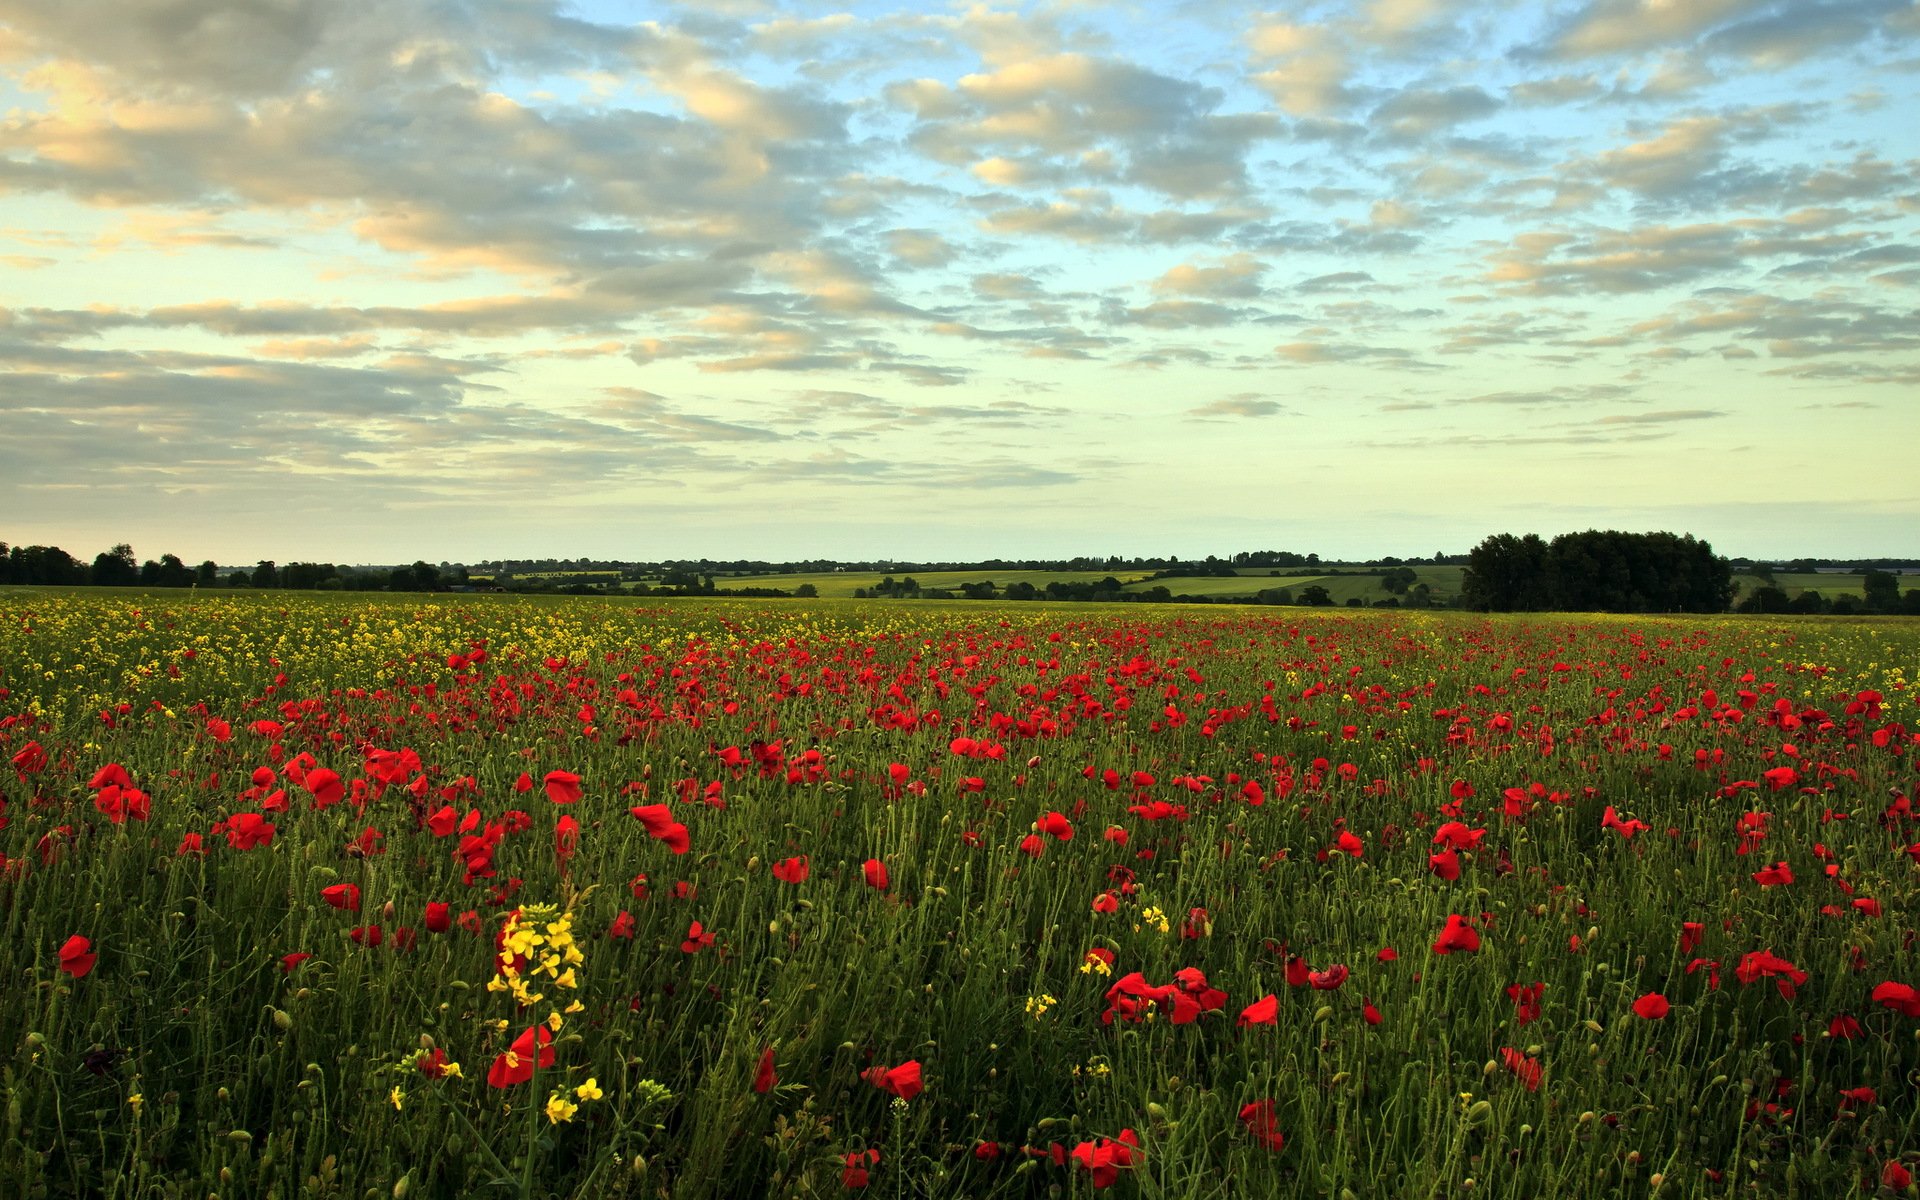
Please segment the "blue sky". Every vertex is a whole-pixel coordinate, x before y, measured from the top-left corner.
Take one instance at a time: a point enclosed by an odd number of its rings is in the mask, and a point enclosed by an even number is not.
[[[1463,551],[1490,532],[1605,528],[1689,530],[1733,554],[1920,554],[1920,136],[1920,12],[1910,0],[1587,0],[1551,5],[1402,0],[1310,5],[646,5],[499,0],[355,6],[324,0],[0,0],[0,537],[90,554],[126,539],[144,556],[390,561],[508,556],[953,558],[1291,548],[1331,557]]]

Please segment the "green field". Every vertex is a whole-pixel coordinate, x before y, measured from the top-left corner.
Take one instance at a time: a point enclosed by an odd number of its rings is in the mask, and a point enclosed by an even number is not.
[[[858,589],[873,589],[889,576],[898,582],[911,577],[924,589],[957,590],[961,585],[990,581],[1000,588],[1019,582],[1027,582],[1039,589],[1054,581],[1095,583],[1110,575],[1124,583],[1144,577],[1145,571],[1021,571],[1017,570],[915,571],[902,570],[889,572],[833,572],[738,576],[716,576],[714,582],[719,588],[762,587],[792,590],[807,584],[814,586],[821,597],[852,598]]]
[[[1891,1200],[1888,1165],[1920,1166],[1920,966],[1913,773],[1920,624],[1907,620],[1668,618],[1148,605],[72,591],[0,592],[0,1048],[0,1197],[683,1200],[837,1196],[1235,1200],[1241,1197],[1805,1197]]]
[[[1249,597],[1265,589],[1290,588],[1297,594],[1304,587],[1316,584],[1326,587],[1336,604],[1343,605],[1353,596],[1370,603],[1390,597],[1377,575],[1332,575],[1301,569],[1278,569],[1279,575],[1264,569],[1241,569],[1232,577],[1177,577],[1153,580],[1147,570],[1055,571],[1005,571],[983,570],[951,571],[838,572],[714,577],[718,588],[763,587],[791,590],[810,583],[821,597],[852,598],[858,589],[872,590],[888,575],[898,581],[911,577],[924,589],[957,590],[962,584],[991,582],[1000,589],[1022,581],[1042,590],[1050,581],[1095,583],[1110,576],[1123,583],[1125,592],[1139,592],[1163,585],[1173,594],[1215,597]],[[1464,567],[1416,566],[1417,583],[1427,583],[1436,602],[1444,604],[1459,592]]]

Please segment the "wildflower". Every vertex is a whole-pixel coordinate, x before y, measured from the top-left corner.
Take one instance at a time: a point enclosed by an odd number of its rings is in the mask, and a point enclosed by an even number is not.
[[[880,1151],[871,1148],[864,1151],[846,1153],[843,1157],[843,1186],[848,1189],[857,1189],[867,1187],[870,1181],[869,1167],[876,1165],[880,1160]]]
[[[91,952],[91,944],[88,938],[77,934],[70,937],[58,950],[59,969],[76,979],[86,976],[93,968],[98,956]]]
[[[554,1065],[555,1054],[551,1047],[552,1033],[543,1025],[530,1027],[516,1038],[508,1050],[497,1057],[487,1075],[490,1087],[503,1088],[531,1080],[536,1068],[547,1069]]]
[[[1671,1010],[1671,1004],[1664,995],[1654,992],[1639,997],[1632,1005],[1633,1011],[1643,1019],[1656,1020],[1665,1018]]]
[[[810,873],[810,865],[808,857],[803,855],[788,858],[771,866],[771,873],[777,879],[790,884],[797,884],[806,880]]]
[[[774,1052],[772,1047],[767,1047],[763,1051],[758,1064],[752,1086],[755,1093],[764,1094],[773,1089],[777,1082],[775,1071]]]
[[[1274,1101],[1269,1098],[1243,1105],[1238,1117],[1254,1140],[1272,1151],[1283,1150],[1287,1141],[1275,1122]]]
[[[582,796],[581,776],[571,772],[560,770],[548,772],[544,779],[545,792],[550,801],[556,805],[576,803]]]
[[[1445,955],[1460,951],[1476,952],[1480,949],[1481,941],[1479,936],[1463,916],[1450,914],[1441,933],[1433,944],[1433,953]]]
[[[923,1091],[921,1063],[914,1061],[909,1061],[893,1067],[873,1067],[865,1071],[862,1076],[869,1084],[909,1102]]]
[[[1108,1187],[1118,1180],[1118,1171],[1134,1167],[1139,1157],[1139,1140],[1132,1128],[1121,1130],[1117,1139],[1110,1140],[1103,1138],[1081,1143],[1072,1149],[1070,1157],[1079,1166],[1089,1172],[1092,1186],[1098,1190]]]
[[[1238,1022],[1239,1026],[1268,1025],[1277,1024],[1278,1000],[1275,994],[1269,994],[1247,1006],[1239,1016]]]
[[[401,1088],[396,1085],[390,1090],[389,1099],[396,1111],[402,1110],[405,1095]]]
[[[563,1094],[556,1092],[549,1097],[544,1107],[545,1114],[552,1124],[570,1121],[578,1110],[578,1105],[566,1099]]]
[[[574,1088],[575,1095],[579,1100],[584,1102],[601,1100],[604,1096],[604,1092],[597,1083],[597,1079],[590,1077],[584,1082]]]
[[[326,904],[336,909],[352,912],[361,911],[361,890],[356,884],[344,883],[329,886],[321,890],[320,896]]]
[[[890,888],[890,879],[887,867],[879,859],[869,858],[863,865],[863,876],[867,886],[884,892]]]

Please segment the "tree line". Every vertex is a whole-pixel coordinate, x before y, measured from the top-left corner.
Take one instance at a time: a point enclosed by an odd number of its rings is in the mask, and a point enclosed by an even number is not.
[[[1481,611],[1507,612],[1544,611],[1718,613],[1728,611],[1737,593],[1730,563],[1703,540],[1669,532],[1631,533],[1593,530],[1559,535],[1548,542],[1537,535],[1496,534],[1485,539],[1468,554],[1461,593],[1464,606]],[[1865,597],[1842,595],[1830,601],[1811,591],[1790,599],[1782,588],[1764,585],[1742,599],[1737,611],[1760,613],[1815,612],[1888,614],[1920,612],[1920,588],[1901,595],[1896,576],[1870,567],[1863,573]]]
[[[224,569],[210,559],[190,568],[178,556],[168,553],[141,563],[128,543],[118,544],[86,563],[56,546],[11,546],[0,540],[0,584],[69,586],[188,588],[267,588],[297,590],[436,591],[467,584],[467,571],[461,566],[447,571],[423,561],[396,567],[345,568],[329,563],[278,563],[265,559],[250,569]]]

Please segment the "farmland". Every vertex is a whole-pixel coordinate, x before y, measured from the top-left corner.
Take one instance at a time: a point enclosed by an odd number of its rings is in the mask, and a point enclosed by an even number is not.
[[[989,603],[42,593],[0,594],[1,999],[0,1196],[1044,1196],[1858,1196],[1903,1192],[1919,1157],[1920,965],[1915,961],[1920,629],[1899,620],[1636,618]]]

